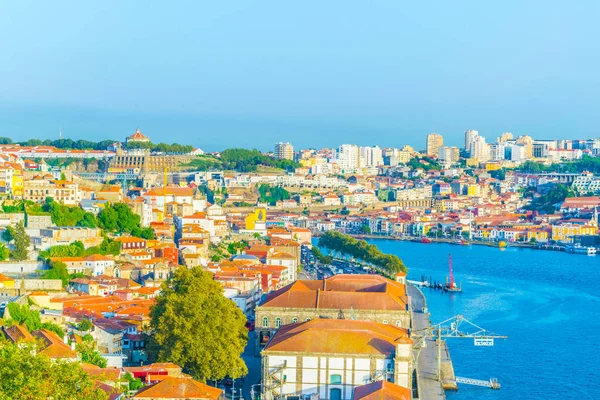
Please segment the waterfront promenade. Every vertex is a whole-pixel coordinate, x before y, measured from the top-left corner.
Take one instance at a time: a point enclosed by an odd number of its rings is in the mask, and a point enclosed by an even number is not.
[[[415,350],[416,365],[418,377],[419,399],[436,400],[445,399],[445,394],[441,383],[437,377],[437,364],[436,359],[438,350],[437,348],[438,344],[435,340],[429,339],[425,339],[425,346]],[[413,326],[412,331],[415,332],[422,331],[430,326],[429,314],[423,312],[426,302],[425,297],[419,289],[411,285],[407,285],[408,293],[411,300]],[[448,354],[444,350],[442,354]]]

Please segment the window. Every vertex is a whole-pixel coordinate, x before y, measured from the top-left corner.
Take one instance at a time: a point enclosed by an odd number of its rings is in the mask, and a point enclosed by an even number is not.
[[[297,319],[296,317],[292,319],[292,323],[297,323],[298,321],[298,317]]]
[[[337,374],[332,374],[330,377],[330,383],[333,384],[340,384],[342,383],[342,379],[341,375]]]
[[[276,318],[275,324],[277,329],[278,328],[281,326],[281,318]]]
[[[401,327],[401,322],[400,320],[396,320],[395,323],[395,324],[397,327]]]
[[[268,327],[268,319],[267,317],[263,317],[262,324],[263,327]]]
[[[383,320],[383,324],[388,324],[388,320]]]
[[[310,321],[312,319],[310,318],[306,318],[305,322],[306,321]]]

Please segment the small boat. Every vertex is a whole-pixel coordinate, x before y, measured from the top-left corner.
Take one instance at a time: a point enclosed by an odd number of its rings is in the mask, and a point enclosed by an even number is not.
[[[506,241],[501,241],[498,243],[498,247],[501,248],[506,248],[508,245]]]
[[[428,238],[424,237],[421,239],[421,243],[429,243],[433,242]]]
[[[584,246],[578,243],[574,245],[568,245],[565,247],[565,251],[571,253],[578,254],[582,254],[595,255],[596,253],[596,248],[591,246]]]

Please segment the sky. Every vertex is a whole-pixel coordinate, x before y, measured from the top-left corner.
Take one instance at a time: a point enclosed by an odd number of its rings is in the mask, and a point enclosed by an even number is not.
[[[235,146],[270,150],[277,141],[289,141],[297,148],[335,147],[345,143],[400,147],[407,143],[423,149],[427,133],[441,133],[449,145],[462,145],[465,129],[475,129],[491,141],[505,131],[541,138],[587,138],[600,136],[597,124],[599,105],[600,1],[431,1],[425,2],[332,0],[291,2],[281,1],[61,1],[1,0],[0,13],[0,135],[19,140],[31,138],[57,138],[60,128],[66,138],[96,140],[123,139],[138,127],[154,141],[188,143],[211,152]]]

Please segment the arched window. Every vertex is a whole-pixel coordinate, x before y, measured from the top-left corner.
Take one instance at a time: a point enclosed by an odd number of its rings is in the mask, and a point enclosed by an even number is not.
[[[294,317],[292,320],[292,323],[297,323],[298,322],[298,318]]]
[[[263,317],[262,324],[263,327],[268,327],[268,319],[267,317]]]
[[[388,324],[388,320],[383,320],[383,324]]]
[[[310,318],[306,318],[305,322],[306,321],[310,321],[312,319]]]
[[[396,320],[395,323],[395,324],[397,327],[401,327],[401,322],[400,320]]]
[[[276,318],[275,324],[277,329],[278,328],[281,326],[281,318]]]

